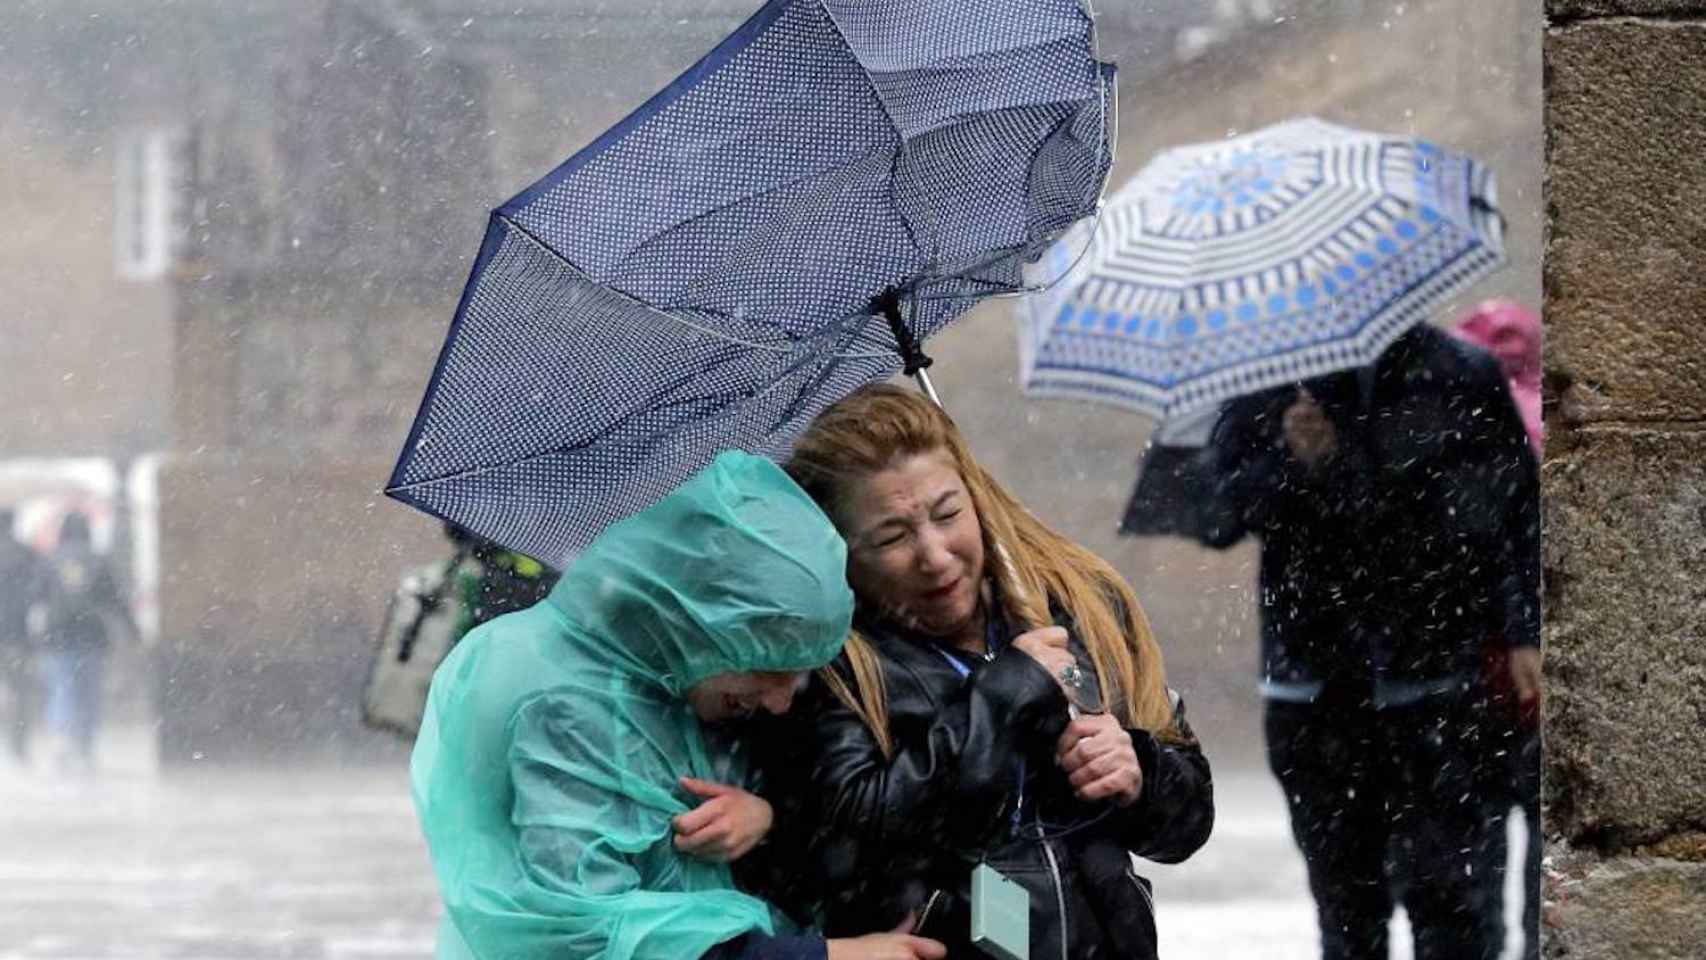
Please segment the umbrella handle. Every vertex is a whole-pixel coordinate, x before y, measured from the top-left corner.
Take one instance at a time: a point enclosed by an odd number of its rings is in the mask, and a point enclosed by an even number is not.
[[[904,373],[916,380],[922,392],[939,407],[943,406],[926,371],[934,362],[932,358],[923,353],[911,331],[907,328],[901,315],[899,289],[890,288],[878,297],[874,305],[886,319],[895,338],[898,350],[904,365]]]

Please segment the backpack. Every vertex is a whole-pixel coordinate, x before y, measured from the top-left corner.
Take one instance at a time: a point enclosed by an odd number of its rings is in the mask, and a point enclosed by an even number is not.
[[[461,551],[446,564],[419,568],[404,575],[389,603],[378,638],[363,697],[363,716],[367,725],[392,731],[412,740],[420,727],[434,670],[469,626],[461,583],[465,565],[475,562]]]

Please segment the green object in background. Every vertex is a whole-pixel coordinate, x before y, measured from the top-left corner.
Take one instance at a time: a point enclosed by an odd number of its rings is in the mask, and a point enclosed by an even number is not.
[[[736,890],[727,867],[681,856],[673,847],[671,820],[695,803],[677,784],[682,775],[739,784],[743,773],[732,759],[711,754],[683,694],[702,679],[726,672],[810,670],[838,654],[850,624],[853,600],[845,581],[845,546],[823,513],[773,463],[744,454],[728,453],[649,510],[611,527],[572,564],[546,602],[479,627],[460,642],[435,675],[412,761],[414,798],[446,905],[439,957],[568,958],[691,958],[744,932],[777,929],[768,904]]]
[[[999,960],[1029,960],[1030,932],[1030,899],[1026,889],[986,864],[979,864],[973,871],[971,881],[971,942],[986,954]]]

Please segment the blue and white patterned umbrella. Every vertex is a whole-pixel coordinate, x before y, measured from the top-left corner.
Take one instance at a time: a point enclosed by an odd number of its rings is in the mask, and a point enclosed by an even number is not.
[[[494,213],[432,379],[386,493],[523,553],[561,564],[612,522],[652,503],[727,448],[780,458],[818,411],[857,387],[900,370],[903,351],[966,310],[978,296],[1021,288],[1023,272],[1068,226],[1096,210],[1110,159],[1112,68],[1095,60],[1093,22],[1079,0],[773,0],[655,98]]]
[[[1504,256],[1493,174],[1474,160],[1424,141],[1361,132],[1306,117],[1221,142],[1164,151],[1114,196],[1077,264],[1065,240],[1043,262],[1066,278],[1027,303],[1021,330],[1021,381],[1029,394],[1106,401],[1161,419],[1173,419],[1246,393],[1370,363],[1404,330],[1422,321],[1445,299],[1502,265]]]

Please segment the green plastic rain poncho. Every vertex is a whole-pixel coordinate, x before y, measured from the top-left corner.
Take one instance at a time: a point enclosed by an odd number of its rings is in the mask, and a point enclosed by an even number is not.
[[[735,890],[728,867],[687,858],[674,850],[671,820],[697,803],[677,785],[681,776],[739,782],[738,762],[710,753],[684,692],[706,677],[728,672],[809,670],[824,665],[838,653],[848,630],[853,601],[845,580],[845,546],[825,516],[774,463],[741,453],[729,453],[650,509],[613,526],[575,561],[546,602],[485,624],[462,641],[436,672],[412,761],[413,794],[446,906],[439,957],[686,960],[747,931],[775,932],[768,904]]]

